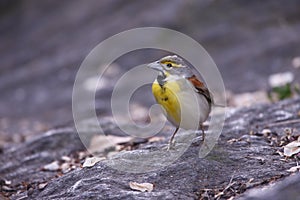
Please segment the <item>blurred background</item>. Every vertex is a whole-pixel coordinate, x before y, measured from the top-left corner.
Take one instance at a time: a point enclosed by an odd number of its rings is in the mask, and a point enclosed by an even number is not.
[[[100,42],[113,35],[128,29],[147,26],[155,26],[173,29],[188,35],[198,41],[210,54],[218,66],[223,78],[227,92],[228,104],[233,107],[247,106],[253,103],[266,103],[281,99],[295,97],[299,91],[300,69],[300,0],[267,0],[263,1],[255,0],[250,1],[246,0],[215,0],[187,1],[177,0],[155,1],[135,0],[131,1],[111,0],[75,0],[59,1],[45,0],[41,1],[35,0],[18,1],[0,0],[0,7],[0,92],[1,96],[0,107],[0,147],[14,143],[19,143],[34,135],[51,128],[72,124],[71,98],[73,85],[76,73],[85,56]],[[166,52],[148,50],[129,53],[116,61],[117,71],[109,74],[124,72],[132,67],[155,60],[161,57]],[[97,112],[104,115],[109,111],[110,92],[114,84],[110,85],[97,92]],[[154,103],[154,99],[149,98],[148,103]],[[150,88],[146,95],[151,94]]]

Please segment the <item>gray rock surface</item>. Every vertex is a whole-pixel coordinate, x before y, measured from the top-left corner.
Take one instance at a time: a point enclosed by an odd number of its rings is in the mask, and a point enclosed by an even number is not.
[[[294,159],[283,159],[276,151],[283,151],[274,140],[281,141],[284,136],[284,128],[293,128],[299,134],[300,123],[294,123],[295,119],[299,121],[300,99],[283,101],[273,105],[261,105],[228,112],[228,116],[221,136],[217,145],[211,153],[204,159],[198,158],[200,138],[196,138],[188,150],[177,160],[172,164],[156,171],[144,173],[128,173],[115,170],[106,165],[107,160],[101,161],[91,168],[85,168],[77,167],[69,172],[63,173],[59,171],[51,172],[43,170],[44,165],[67,156],[74,158],[83,148],[75,132],[70,129],[59,129],[46,133],[35,139],[19,146],[6,149],[0,154],[0,176],[3,180],[11,181],[10,186],[2,183],[1,187],[5,194],[12,194],[11,198],[16,199],[27,196],[32,199],[112,199],[116,198],[129,199],[199,199],[212,198],[218,195],[223,199],[242,194],[250,188],[263,186],[291,175],[286,170],[297,165]],[[129,156],[141,151],[149,152],[155,148],[162,148],[159,142],[139,144],[136,150],[122,152],[121,154]],[[129,186],[130,181],[151,183],[155,185],[153,192],[145,192],[133,191]],[[270,128],[274,137],[264,136],[261,131],[266,127]],[[43,189],[38,189],[39,185],[46,182],[47,184]],[[123,159],[117,156],[113,159]],[[11,192],[7,187],[11,188]]]
[[[162,199],[198,199],[219,198],[224,199],[234,196],[245,198],[255,198],[250,191],[248,196],[238,196],[251,189],[275,183],[291,173],[285,170],[296,165],[295,159],[283,159],[276,151],[282,151],[282,145],[291,140],[284,133],[284,128],[294,128],[294,134],[299,134],[299,99],[285,101],[272,105],[260,105],[229,112],[223,132],[218,144],[210,154],[204,159],[197,158],[200,145],[199,137],[195,139],[192,145],[181,158],[169,166],[153,172],[138,174],[131,174],[111,169],[105,164],[107,160],[101,161],[91,168],[81,168],[84,158],[88,156],[73,127],[71,104],[71,96],[75,75],[84,57],[100,42],[112,35],[128,29],[144,26],[161,26],[177,30],[189,35],[201,43],[211,55],[219,67],[227,89],[237,93],[268,89],[267,79],[270,74],[287,71],[292,71],[299,83],[300,71],[292,66],[291,62],[293,58],[300,55],[300,16],[298,0],[280,1],[269,0],[263,1],[256,0],[190,1],[172,0],[160,2],[152,1],[88,0],[88,3],[79,0],[67,1],[38,0],[16,1],[5,0],[0,2],[0,52],[1,56],[0,79],[0,199],[8,197],[12,199],[66,199],[79,199],[88,198],[95,199],[124,198],[147,199],[151,198]],[[153,61],[165,53],[149,50],[133,52],[116,61],[124,71],[142,63]],[[109,114],[111,88],[107,87],[96,95],[96,109],[100,116]],[[163,142],[143,142],[135,143],[132,151],[124,151],[123,156],[130,156],[141,151],[147,153],[156,148],[161,148]],[[281,197],[278,193],[291,190],[297,186],[298,178],[288,179],[278,186],[271,190],[274,196]],[[155,187],[153,192],[143,193],[129,189],[129,181],[154,183]],[[143,93],[141,104],[148,106],[154,102],[149,89],[147,94]],[[272,134],[262,135],[263,128],[271,128]],[[118,129],[111,130],[108,124],[107,133],[120,134]],[[262,191],[257,191],[258,196],[269,197]]]
[[[284,180],[266,188],[254,189],[251,190],[244,195],[240,198],[238,199],[245,200],[263,200],[267,199],[278,200],[296,200],[300,198],[300,194],[299,190],[300,186],[300,178],[299,174],[292,176],[284,179]]]
[[[0,37],[0,51],[1,57],[0,80],[0,92],[2,100],[0,106],[0,124],[3,130],[0,140],[11,142],[23,142],[24,138],[56,126],[72,122],[71,103],[71,96],[75,75],[81,63],[87,54],[99,43],[110,36],[125,30],[132,28],[147,26],[160,26],[174,29],[182,32],[192,37],[201,43],[211,55],[220,69],[227,90],[235,92],[245,92],[259,90],[268,88],[268,78],[270,74],[286,71],[292,71],[299,83],[300,71],[292,67],[291,61],[295,57],[300,55],[300,40],[298,36],[300,31],[299,0],[290,0],[285,2],[269,0],[264,1],[254,0],[250,2],[246,0],[236,1],[229,0],[217,1],[192,1],[170,0],[161,2],[151,1],[134,1],[126,2],[118,0],[91,0],[87,3],[77,0],[67,2],[46,0],[6,1],[0,2]],[[116,61],[126,70],[138,65],[158,59],[164,53],[148,50],[129,53]],[[103,113],[109,112],[107,105],[110,92],[103,92],[97,96],[97,109]]]
[[[1,165],[0,174],[0,184],[1,192],[12,192],[14,193],[26,190],[32,190],[32,187],[36,187],[40,183],[44,183],[58,175],[57,171],[47,171],[43,170],[44,166],[56,160],[60,160],[63,155],[71,155],[81,150],[85,150],[78,136],[73,129],[67,128],[69,129],[53,129],[29,141],[4,150],[0,155],[0,161]],[[4,181],[10,181],[11,183],[6,185]]]

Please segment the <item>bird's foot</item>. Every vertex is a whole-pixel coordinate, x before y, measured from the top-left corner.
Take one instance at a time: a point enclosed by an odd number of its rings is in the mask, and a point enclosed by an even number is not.
[[[163,148],[167,150],[167,151],[174,150],[175,149],[175,145],[176,143],[174,139],[171,143],[171,140],[166,147]]]
[[[205,134],[202,134],[202,136],[200,140],[202,142],[204,142],[205,138]]]
[[[196,135],[201,134],[200,142],[201,141],[202,143],[205,139],[205,133],[204,132],[200,130],[201,131],[197,130],[199,131],[196,131]]]

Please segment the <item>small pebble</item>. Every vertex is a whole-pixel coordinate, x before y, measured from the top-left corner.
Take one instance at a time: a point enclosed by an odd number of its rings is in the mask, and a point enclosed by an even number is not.
[[[284,132],[285,132],[286,135],[291,135],[293,131],[292,130],[291,128],[285,128]]]
[[[13,191],[14,189],[10,187],[6,186],[2,186],[2,190],[5,191]]]
[[[280,87],[292,82],[294,79],[294,75],[290,72],[286,72],[282,73],[279,73],[270,75],[269,78],[269,84],[272,88],[276,87]]]
[[[262,132],[265,137],[270,135],[271,134],[271,130],[269,129],[263,129]]]
[[[296,68],[300,68],[300,57],[295,57],[294,59],[293,57],[292,64],[295,69]]]

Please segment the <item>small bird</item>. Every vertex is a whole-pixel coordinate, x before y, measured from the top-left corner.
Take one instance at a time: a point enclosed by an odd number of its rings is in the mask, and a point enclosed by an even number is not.
[[[194,74],[189,66],[179,57],[175,55],[163,57],[159,60],[147,65],[152,69],[157,70],[159,73],[152,85],[152,92],[158,104],[160,104],[164,109],[164,113],[167,118],[176,128],[170,139],[168,148],[169,150],[172,146],[174,138],[180,127],[186,130],[197,129],[202,129],[202,140],[204,140],[205,134],[203,124],[208,118],[213,102],[212,96],[208,89]],[[195,122],[199,122],[195,126]]]

